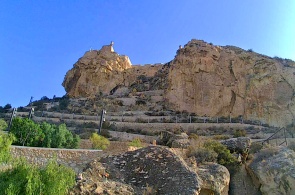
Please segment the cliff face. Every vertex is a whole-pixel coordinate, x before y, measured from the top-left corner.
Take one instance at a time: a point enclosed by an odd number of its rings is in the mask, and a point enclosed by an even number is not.
[[[200,116],[226,116],[237,117],[241,116],[245,119],[253,119],[279,126],[291,123],[295,112],[295,102],[294,98],[295,80],[295,63],[290,60],[286,60],[278,58],[272,58],[231,46],[221,47],[212,45],[202,41],[193,39],[182,48],[177,50],[177,54],[173,60],[165,65],[156,65],[132,66],[128,57],[119,55],[113,51],[112,45],[104,46],[98,51],[94,50],[85,53],[67,74],[64,80],[63,85],[70,97],[92,97],[100,93],[111,94],[115,90],[123,86],[129,88],[130,92],[135,88],[142,91],[162,89],[165,89],[164,101],[169,104],[169,109],[192,112]]]
[[[238,48],[229,46],[225,47],[214,46],[199,40],[193,40],[177,51],[177,55],[171,63],[168,79],[169,86],[167,90],[167,98],[176,110],[185,110],[196,113],[200,116],[230,116],[235,117],[242,116],[246,119],[258,119],[271,124],[281,125],[291,122],[295,113],[294,100],[295,79],[294,75],[295,69],[295,63],[289,60],[275,59],[252,52],[248,52]]]

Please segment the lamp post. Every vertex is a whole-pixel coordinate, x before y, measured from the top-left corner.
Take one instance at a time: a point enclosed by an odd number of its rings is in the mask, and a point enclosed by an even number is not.
[[[105,113],[106,115],[106,110],[103,109],[101,112],[100,122],[98,132],[98,134],[101,134],[102,125],[105,120],[104,115]]]
[[[15,109],[14,107],[11,115],[10,120],[8,127],[8,131],[9,133],[12,123],[13,119],[16,115],[17,111],[16,107]]]
[[[32,107],[29,114],[28,119],[32,119],[31,118],[34,113],[34,108]]]

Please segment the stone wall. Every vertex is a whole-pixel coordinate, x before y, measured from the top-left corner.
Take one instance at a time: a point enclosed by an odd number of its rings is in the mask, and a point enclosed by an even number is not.
[[[56,158],[58,163],[68,166],[74,169],[76,173],[81,172],[86,166],[89,163],[95,159],[103,156],[103,154],[104,154],[102,150],[95,150],[73,149],[66,149],[46,148],[28,147],[16,146],[12,146],[11,149],[11,153],[13,157],[14,158],[23,157],[31,163],[42,166],[47,164],[47,162],[51,159],[52,159]]]

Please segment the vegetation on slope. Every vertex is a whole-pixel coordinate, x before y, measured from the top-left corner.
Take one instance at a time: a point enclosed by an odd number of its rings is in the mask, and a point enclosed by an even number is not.
[[[8,134],[0,133],[0,168],[3,166],[3,163],[11,164],[12,165],[5,169],[4,170],[0,169],[0,184],[0,188],[1,194],[10,195],[31,195],[35,194],[52,195],[62,195],[67,194],[69,189],[75,184],[75,172],[71,169],[59,164],[54,160],[49,162],[46,167],[40,168],[33,165],[28,164],[24,159],[14,159],[14,163],[11,162],[10,153],[9,148],[14,139],[13,134]]]
[[[43,122],[40,124],[38,124],[29,119],[17,117],[13,119],[12,125],[10,131],[17,139],[12,143],[16,145],[29,146],[41,147],[62,148],[78,148],[80,140],[79,136],[73,134],[67,129],[65,124],[56,125]]]

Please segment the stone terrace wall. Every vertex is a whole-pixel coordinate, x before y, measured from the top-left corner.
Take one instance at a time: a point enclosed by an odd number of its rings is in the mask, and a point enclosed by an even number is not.
[[[16,146],[12,146],[11,149],[11,153],[13,157],[23,157],[28,160],[28,162],[38,165],[42,166],[47,164],[47,162],[51,159],[56,158],[58,163],[68,166],[74,169],[76,173],[80,172],[85,168],[87,164],[95,159],[103,156],[104,154],[102,150],[94,150],[72,149],[66,149],[46,148],[28,147]]]

